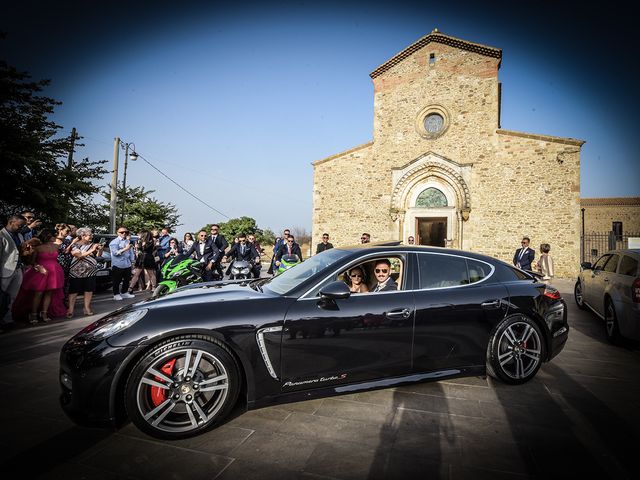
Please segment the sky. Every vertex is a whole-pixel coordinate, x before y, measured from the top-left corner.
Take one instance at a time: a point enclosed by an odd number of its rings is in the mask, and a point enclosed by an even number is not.
[[[640,163],[634,150],[640,102],[633,74],[638,65],[632,18],[610,1],[607,9],[568,2],[536,2],[516,11],[517,2],[350,1],[136,2],[37,1],[3,2],[0,28],[7,36],[0,43],[1,58],[37,79],[52,79],[44,94],[63,102],[53,117],[67,135],[74,126],[83,138],[75,158],[108,159],[107,168],[112,169],[115,136],[132,143],[142,157],[193,195],[187,193],[141,159],[128,163],[127,185],[148,188],[158,200],[175,204],[182,218],[178,232],[192,231],[206,224],[250,215],[260,227],[280,232],[287,227],[311,230],[313,162],[373,140],[373,88],[369,73],[433,29],[458,38],[502,49],[503,55],[499,78],[502,83],[501,125],[503,129],[586,140],[581,153],[581,197],[640,196]],[[120,154],[120,181],[124,155]],[[105,189],[112,178],[104,178]]]

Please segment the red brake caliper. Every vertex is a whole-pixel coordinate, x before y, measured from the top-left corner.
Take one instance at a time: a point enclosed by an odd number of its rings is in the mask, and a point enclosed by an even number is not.
[[[150,390],[151,400],[154,406],[158,406],[166,400],[167,394],[167,390],[159,387],[152,386]],[[161,372],[171,377],[172,372],[176,359],[173,359],[168,362],[161,368]],[[158,382],[165,383],[162,379],[158,377],[153,378]]]

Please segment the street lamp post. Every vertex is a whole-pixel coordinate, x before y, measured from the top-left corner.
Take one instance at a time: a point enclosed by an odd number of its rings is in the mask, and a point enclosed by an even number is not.
[[[135,143],[131,142],[132,143],[126,143],[122,146],[125,151],[125,161],[123,177],[122,207],[121,208],[120,224],[123,225],[124,223],[125,212],[126,198],[126,179],[128,162],[129,156],[133,162],[138,159],[138,155],[135,151]],[[130,146],[133,153],[129,154]]]

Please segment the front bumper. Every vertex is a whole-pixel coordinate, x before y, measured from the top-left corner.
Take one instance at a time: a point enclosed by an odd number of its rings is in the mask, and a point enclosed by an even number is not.
[[[116,399],[117,387],[125,365],[134,353],[135,347],[112,347],[105,341],[94,342],[81,340],[73,338],[63,346],[60,356],[60,369],[59,378],[61,390],[60,401],[62,408],[69,418],[76,423],[83,426],[112,426],[118,423],[123,415],[122,409],[118,410]]]

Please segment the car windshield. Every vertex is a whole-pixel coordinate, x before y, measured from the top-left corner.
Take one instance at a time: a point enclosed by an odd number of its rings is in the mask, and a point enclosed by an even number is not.
[[[263,285],[263,288],[271,292],[283,295],[290,291],[314,275],[341,259],[350,254],[350,252],[337,249],[330,249],[311,257],[307,260],[293,267],[274,277],[268,282]]]

